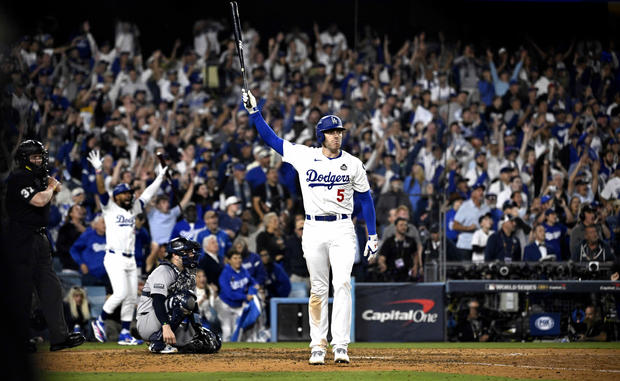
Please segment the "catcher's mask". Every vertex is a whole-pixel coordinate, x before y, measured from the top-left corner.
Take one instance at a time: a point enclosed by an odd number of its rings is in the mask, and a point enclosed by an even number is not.
[[[200,246],[197,242],[189,240],[183,237],[177,237],[168,243],[167,250],[167,258],[171,259],[172,254],[175,254],[181,257],[182,259],[183,266],[189,268],[194,268],[197,266],[198,258],[200,251]]]

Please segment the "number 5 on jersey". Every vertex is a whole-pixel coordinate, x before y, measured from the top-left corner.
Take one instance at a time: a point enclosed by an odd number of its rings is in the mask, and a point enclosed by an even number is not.
[[[337,200],[338,202],[342,202],[344,199],[344,193],[345,189],[338,189],[337,192]]]

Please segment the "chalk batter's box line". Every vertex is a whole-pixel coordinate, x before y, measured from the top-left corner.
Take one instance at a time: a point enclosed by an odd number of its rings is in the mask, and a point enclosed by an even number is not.
[[[470,365],[485,366],[508,367],[530,369],[537,369],[552,370],[559,371],[557,370],[570,371],[592,371],[604,373],[620,373],[620,370],[606,369],[595,369],[575,368],[555,367],[539,366],[521,365],[505,364],[493,363],[471,362],[454,362],[451,364]]]

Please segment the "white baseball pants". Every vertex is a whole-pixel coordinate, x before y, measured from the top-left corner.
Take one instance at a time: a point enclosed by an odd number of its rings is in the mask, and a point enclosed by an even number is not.
[[[119,253],[113,253],[107,252],[104,258],[104,265],[112,286],[113,293],[106,301],[103,306],[103,310],[108,314],[112,314],[119,305],[121,305],[121,314],[120,312],[121,321],[132,321],[137,303],[138,276],[136,263],[134,257],[126,257]]]
[[[349,218],[335,221],[323,221],[305,220],[302,240],[302,246],[310,276],[311,288],[309,302],[310,348],[317,347],[327,348],[327,337],[329,325],[328,314],[329,272],[331,266],[333,281],[333,306],[331,323],[332,347],[347,346],[350,341],[350,331],[352,315],[351,272],[355,257],[356,243],[356,236],[352,222]]]

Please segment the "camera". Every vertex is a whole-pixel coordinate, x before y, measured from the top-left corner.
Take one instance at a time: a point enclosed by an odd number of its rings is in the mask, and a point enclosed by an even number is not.
[[[499,268],[499,274],[504,277],[508,276],[510,272],[510,267],[509,269],[508,265],[504,265]]]
[[[593,272],[598,272],[599,270],[599,262],[597,261],[592,261],[588,263],[588,271]]]

